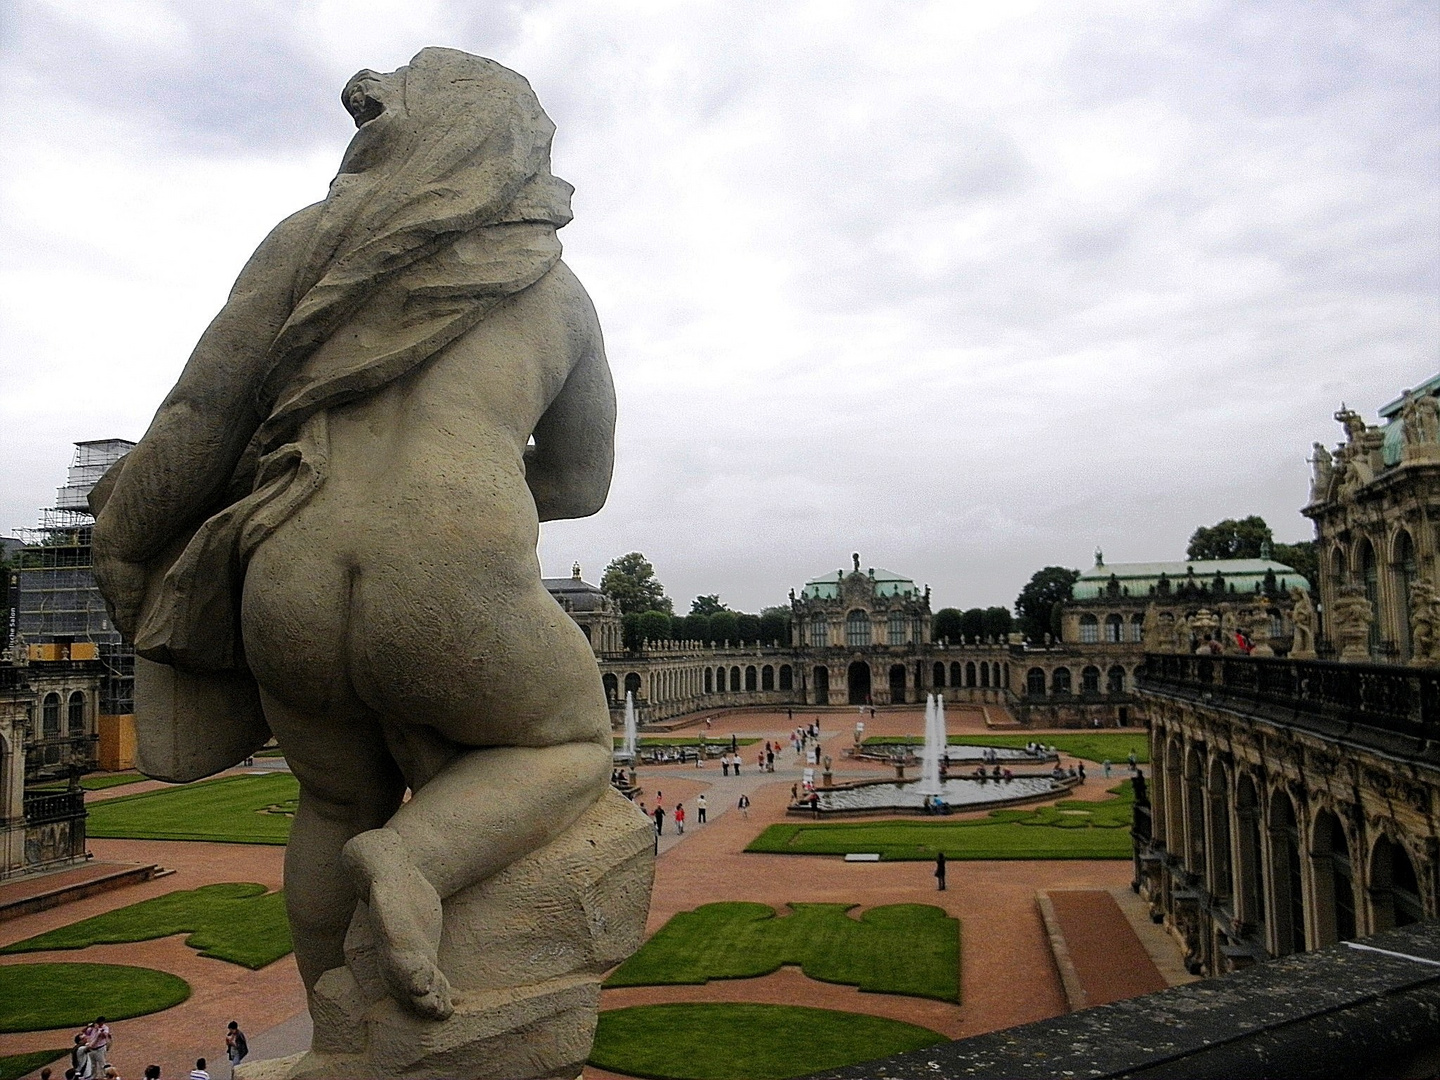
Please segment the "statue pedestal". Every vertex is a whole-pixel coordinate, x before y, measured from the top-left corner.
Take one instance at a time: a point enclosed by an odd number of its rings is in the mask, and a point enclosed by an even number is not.
[[[315,987],[310,1006],[315,1029],[311,1052],[292,1058],[246,1064],[236,1074],[244,1080],[292,1080],[330,1078],[357,1080],[532,1080],[579,1077],[594,1036],[602,974],[637,950],[642,940],[654,868],[654,827],[630,802],[608,787],[602,798],[559,838],[496,875],[445,900],[439,962],[454,992],[455,1013],[444,1022],[420,1019],[385,992],[375,961],[375,942],[365,905],[358,907],[345,942],[347,966],[326,971]]]

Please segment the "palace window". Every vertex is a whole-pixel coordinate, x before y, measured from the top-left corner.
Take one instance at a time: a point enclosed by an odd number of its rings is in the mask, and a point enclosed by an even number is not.
[[[1082,691],[1087,694],[1099,694],[1100,672],[1097,666],[1089,665],[1082,670]]]
[[[1066,667],[1057,667],[1052,674],[1052,691],[1057,694],[1068,694],[1072,692],[1071,671]]]
[[[810,646],[815,647],[827,647],[830,643],[828,621],[822,616],[817,616],[812,619],[810,626]]]
[[[1099,639],[1099,627],[1097,617],[1091,614],[1082,614],[1079,623],[1080,639],[1081,643],[1096,643]]]
[[[1123,621],[1121,616],[1117,614],[1112,614],[1107,617],[1105,624],[1105,639],[1107,643],[1117,644],[1121,642],[1122,636]]]
[[[1143,630],[1144,616],[1138,615],[1132,615],[1130,622],[1130,641],[1133,643],[1139,643],[1143,641]]]
[[[906,635],[906,620],[903,614],[897,612],[890,615],[888,621],[888,645],[905,645]]]
[[[42,736],[47,739],[60,737],[60,696],[55,693],[48,693],[42,702]]]
[[[858,609],[850,612],[846,619],[846,645],[850,648],[859,648],[868,646],[872,643],[870,619],[865,611]]]
[[[84,693],[80,691],[73,691],[68,700],[68,735],[72,737],[84,736],[86,724],[86,699]]]
[[[1026,680],[1026,692],[1029,697],[1044,697],[1046,692],[1046,676],[1043,669],[1035,667],[1028,670]]]

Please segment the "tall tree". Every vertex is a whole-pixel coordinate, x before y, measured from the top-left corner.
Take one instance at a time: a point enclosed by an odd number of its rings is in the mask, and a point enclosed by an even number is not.
[[[1263,544],[1273,543],[1272,531],[1263,519],[1256,514],[1240,519],[1225,519],[1210,527],[1198,527],[1192,535],[1186,551],[1187,560],[1196,560],[1260,558]]]
[[[962,626],[962,612],[955,608],[942,608],[934,614],[932,622],[932,640],[937,641],[948,640],[957,644],[961,642]]]
[[[710,616],[710,626],[711,640],[718,643],[729,642],[736,643],[740,640],[738,619],[737,614],[731,611],[722,611]]]
[[[1305,577],[1309,583],[1312,591],[1318,590],[1318,554],[1314,541],[1302,541],[1295,544],[1286,544],[1278,543],[1273,545],[1273,556],[1276,561],[1292,568]]]
[[[760,636],[763,641],[776,641],[782,646],[788,645],[791,610],[788,606],[763,607],[760,614]]]
[[[1046,632],[1053,633],[1055,606],[1071,600],[1074,582],[1080,577],[1078,570],[1055,566],[1048,566],[1036,572],[1017,597],[1015,610],[1022,631],[1031,642],[1041,641]]]
[[[665,594],[663,586],[656,577],[652,564],[639,552],[631,552],[612,561],[607,567],[601,581],[601,588],[614,599],[622,614],[636,614],[649,611],[673,612],[673,604]]]
[[[691,604],[690,615],[709,616],[730,609],[720,601],[718,594],[710,594],[696,597]]]
[[[740,641],[751,642],[760,640],[761,634],[761,620],[759,616],[745,613],[737,613],[737,635]]]
[[[982,632],[985,637],[1003,641],[1012,630],[1014,621],[1008,608],[998,606],[993,606],[985,609],[983,613],[982,626]]]
[[[961,618],[961,632],[964,640],[970,641],[983,635],[984,614],[983,609],[977,607],[963,611]]]

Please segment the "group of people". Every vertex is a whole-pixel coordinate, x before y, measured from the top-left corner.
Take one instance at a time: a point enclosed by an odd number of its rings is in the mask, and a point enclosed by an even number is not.
[[[71,1066],[64,1071],[64,1080],[122,1080],[117,1067],[108,1061],[113,1044],[113,1035],[105,1018],[101,1015],[76,1035],[71,1050]],[[236,1068],[249,1052],[247,1039],[235,1020],[228,1023],[225,1040],[226,1054],[233,1078]],[[206,1058],[198,1058],[194,1069],[189,1072],[187,1080],[211,1080]],[[143,1080],[160,1080],[162,1074],[159,1064],[150,1064],[143,1069]],[[41,1080],[52,1080],[52,1070],[48,1067],[41,1070]]]

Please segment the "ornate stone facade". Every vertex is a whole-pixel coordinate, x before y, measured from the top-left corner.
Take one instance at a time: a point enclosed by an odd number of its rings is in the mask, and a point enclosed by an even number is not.
[[[1440,605],[1435,594],[1440,578],[1440,417],[1439,374],[1378,410],[1382,424],[1371,427],[1357,412],[1343,406],[1334,416],[1344,427],[1345,439],[1333,452],[1315,443],[1310,500],[1302,512],[1315,523],[1319,552],[1319,584],[1323,629],[1318,652],[1348,661],[1394,662],[1428,666],[1440,665]]]

